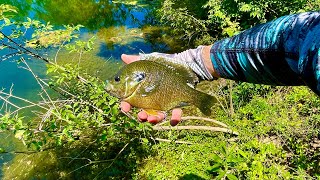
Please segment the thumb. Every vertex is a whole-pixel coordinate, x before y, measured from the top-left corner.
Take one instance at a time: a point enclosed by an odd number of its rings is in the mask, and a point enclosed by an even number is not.
[[[124,63],[128,64],[133,62],[136,61],[140,60],[140,56],[138,55],[132,55],[122,54],[121,56],[121,60],[122,59]]]

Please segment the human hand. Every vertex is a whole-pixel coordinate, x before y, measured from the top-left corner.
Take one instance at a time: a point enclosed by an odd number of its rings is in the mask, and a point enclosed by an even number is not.
[[[162,57],[169,61],[180,64],[184,65],[191,68],[201,79],[208,80],[212,80],[213,76],[218,77],[214,70],[212,63],[210,59],[210,52],[211,46],[200,46],[196,49],[187,50],[177,54],[169,54],[159,53],[155,52],[150,54],[130,55],[122,54],[121,59],[127,64],[135,61],[148,59],[150,57]],[[150,123],[156,124],[166,118],[166,114],[162,112],[158,112],[158,115],[154,116],[155,115],[149,115],[143,110],[138,113],[138,119],[143,122],[147,121]],[[182,111],[179,107],[172,110],[172,114],[170,122],[172,126],[176,125],[181,121]],[[123,101],[120,106],[123,112],[129,112],[132,106],[128,103]]]

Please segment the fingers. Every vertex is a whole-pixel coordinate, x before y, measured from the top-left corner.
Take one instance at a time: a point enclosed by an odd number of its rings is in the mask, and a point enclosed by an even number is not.
[[[129,55],[123,54],[122,53],[121,58],[124,62],[124,63],[128,64],[134,62],[134,61],[138,61],[140,58],[140,56],[138,55]]]
[[[174,109],[173,109],[171,118],[170,123],[170,125],[173,126],[177,125],[181,120],[182,114],[182,109],[178,108]]]
[[[147,113],[145,111],[141,111],[138,113],[138,117],[139,121],[144,122],[146,122],[148,117]]]
[[[160,112],[158,112],[158,115],[149,115],[144,111],[143,110],[138,113],[138,117],[139,121],[143,122],[147,122],[148,121],[149,123],[156,124],[164,120],[166,116],[164,113]],[[175,108],[177,109],[173,109],[171,118],[170,123],[171,126],[174,126],[178,124],[181,120],[182,114],[182,110],[179,108]],[[128,112],[131,110],[131,106],[129,103],[122,101],[120,104],[121,110],[124,112]]]
[[[159,114],[155,116],[153,115],[149,115],[144,111],[142,111],[138,113],[138,117],[141,122],[146,122],[148,121],[149,123],[156,124],[164,120],[166,115],[164,113],[160,112],[157,113]],[[181,120],[182,114],[182,110],[179,108],[175,108],[177,109],[173,109],[171,118],[170,123],[171,126],[174,126],[178,124]]]
[[[165,118],[165,114],[161,112],[158,112],[158,115],[154,116],[152,115],[148,116],[147,120],[149,123],[156,124],[164,120]]]
[[[161,122],[164,118],[165,120],[165,114],[161,112],[158,112],[158,115],[154,116],[155,115],[149,115],[144,111],[142,111],[138,113],[138,117],[139,121],[144,122],[148,121],[149,123],[156,124],[159,122]],[[131,105],[128,103],[123,101],[120,103],[120,107],[122,111],[126,113],[130,111],[131,109]]]
[[[142,111],[138,113],[138,117],[139,121],[144,122],[148,121],[149,123],[156,124],[160,122],[165,119],[165,114],[161,112],[157,112],[159,113],[156,115],[149,115],[144,111],[142,109]]]
[[[129,103],[122,101],[120,104],[121,110],[124,112],[129,112],[131,108],[131,105]]]

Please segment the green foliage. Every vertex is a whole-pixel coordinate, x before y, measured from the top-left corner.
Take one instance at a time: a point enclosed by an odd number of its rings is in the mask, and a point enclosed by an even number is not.
[[[161,22],[173,28],[176,38],[185,37],[189,42],[191,47],[195,45],[212,43],[220,38],[232,36],[257,24],[263,23],[281,16],[294,13],[308,11],[314,11],[320,9],[320,4],[318,0],[293,0],[295,1],[287,0],[286,1],[278,0],[249,1],[243,0],[216,0],[202,1],[196,4],[189,0],[188,1],[174,0],[164,0],[162,7],[159,11]]]
[[[209,0],[205,7],[209,9],[208,14],[208,18],[212,23],[216,23],[221,30],[222,28],[222,35],[226,35],[231,36],[238,32],[245,29],[249,28],[255,25],[260,23],[264,23],[268,21],[284,15],[311,10],[315,10],[319,9],[319,2],[313,1],[313,2],[306,0],[283,1],[277,0],[249,1],[241,0],[239,1],[233,0]]]
[[[206,21],[199,19],[198,19],[191,14],[186,7],[180,7],[174,6],[175,4],[174,2],[169,0],[169,1],[165,0],[162,7],[159,11],[160,17],[160,22],[164,23],[164,24],[169,26],[173,29],[173,33],[176,34],[183,32],[181,36],[178,37],[181,38],[185,40],[185,41],[189,41],[197,39],[200,37],[204,37],[209,36],[207,27],[206,26]]]
[[[238,179],[275,179],[280,176],[285,179],[290,178],[290,174],[281,163],[285,159],[285,155],[279,147],[272,143],[262,143],[256,140],[252,140],[247,143],[244,147],[240,147],[235,144],[231,144],[227,148],[225,143],[222,144],[215,150],[217,154],[212,155],[212,165],[209,171],[212,174],[218,179],[225,179],[226,177],[231,180]]]
[[[158,144],[153,147],[157,153],[157,155],[149,157],[141,168],[139,178],[159,179],[163,178],[168,179],[182,179],[190,177],[201,179],[308,179],[319,175],[319,114],[316,110],[311,111],[318,108],[319,98],[311,91],[305,87],[272,87],[263,86],[264,92],[254,91],[254,86],[250,84],[242,84],[238,86],[233,86],[233,92],[243,91],[247,90],[255,94],[249,98],[246,102],[241,102],[242,105],[234,109],[234,116],[230,117],[228,113],[220,106],[215,107],[215,114],[216,118],[232,126],[240,135],[235,138],[220,135],[216,133],[192,132],[181,131],[176,134],[169,133],[166,137],[172,134],[174,140],[178,139],[196,143],[191,145],[179,144],[175,144],[167,145],[163,143]],[[231,86],[219,86],[224,91]],[[230,94],[224,93],[224,99],[228,99]],[[303,112],[304,108],[308,109],[307,113]],[[213,82],[221,85],[224,82]],[[256,87],[260,90],[261,87]]]
[[[174,131],[153,133],[149,124],[139,123],[120,112],[118,100],[105,92],[103,81],[86,73],[81,67],[80,62],[82,55],[94,49],[94,39],[69,41],[78,37],[77,32],[81,26],[67,26],[62,30],[55,30],[51,25],[30,19],[25,22],[17,22],[10,20],[4,20],[4,27],[17,26],[23,30],[13,30],[8,36],[15,40],[22,38],[25,32],[32,29],[34,33],[33,40],[23,41],[22,46],[26,47],[29,42],[35,46],[29,46],[30,49],[53,46],[77,54],[76,58],[67,55],[63,64],[50,59],[47,67],[48,79],[43,82],[36,76],[43,88],[40,96],[45,97],[42,102],[37,102],[38,108],[36,117],[31,119],[13,110],[0,117],[0,130],[9,131],[17,138],[24,142],[32,154],[17,156],[12,164],[5,166],[4,173],[8,179],[20,178],[24,179],[47,178],[75,179],[80,177],[84,179],[239,179],[310,179],[320,175],[319,158],[320,142],[319,138],[320,120],[319,110],[320,98],[304,87],[276,87],[239,83],[232,86],[222,81],[208,83],[202,90],[218,96],[220,102],[214,109],[214,118],[228,124],[240,134],[236,137],[220,133],[192,131]],[[201,1],[200,7],[195,7],[194,2],[173,0],[166,0],[159,12],[163,22],[174,28],[173,33],[180,35],[192,45],[212,41],[218,38],[232,35],[241,30],[284,14],[317,8],[318,1],[310,1],[307,6],[302,7],[305,1],[263,1],[259,2],[239,1]],[[174,141],[181,139],[180,143],[155,142],[153,136],[164,138]],[[79,59],[79,63],[67,63],[71,59]],[[56,93],[45,96],[49,88]],[[185,110],[184,114],[194,114],[192,110]],[[0,153],[6,153],[6,149],[1,148]],[[20,65],[28,62],[20,59]],[[44,43],[40,43],[42,38],[46,38]],[[195,120],[189,124],[198,124]],[[55,2],[47,1],[46,5]],[[26,167],[26,162],[32,165]],[[183,124],[189,125],[188,121]],[[211,85],[215,83],[220,86]]]
[[[252,100],[253,96],[258,95],[265,98],[272,89],[272,87],[267,85],[256,84],[239,82],[236,86],[238,87],[233,90],[232,99],[233,97],[235,107],[240,107],[246,104]]]
[[[94,40],[96,39],[94,36],[92,37],[86,42],[77,40],[76,42],[75,40],[75,44],[67,44],[66,47],[66,51],[67,49],[70,53],[73,52],[79,52],[77,53],[87,52],[93,50],[93,48]]]
[[[32,35],[32,39],[27,42],[27,47],[35,48],[39,48],[58,47],[56,46],[62,47],[64,43],[68,43],[69,42],[74,38],[78,38],[78,34],[73,33],[80,30],[79,29],[84,26],[79,25],[75,26],[64,26],[65,29],[53,30],[53,26],[48,23],[45,25],[41,23],[38,21],[34,21],[29,18],[28,17],[28,22],[24,23],[25,28],[29,28],[30,25],[34,26],[35,30],[33,34]]]
[[[17,11],[16,7],[6,4],[0,4],[0,20],[4,20],[6,22],[10,19],[7,19],[13,16],[13,14],[17,13]]]

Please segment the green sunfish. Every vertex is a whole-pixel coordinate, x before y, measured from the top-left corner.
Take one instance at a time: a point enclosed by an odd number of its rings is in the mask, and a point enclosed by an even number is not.
[[[107,81],[106,91],[124,101],[129,103],[133,106],[147,110],[154,110],[167,111],[177,107],[180,107],[190,105],[194,105],[200,109],[203,114],[207,115],[211,114],[211,108],[217,100],[214,97],[199,91],[193,88],[198,79],[192,70],[185,67],[179,64],[169,62],[160,58],[158,58],[151,60],[143,60],[134,62],[124,66],[113,78]]]

